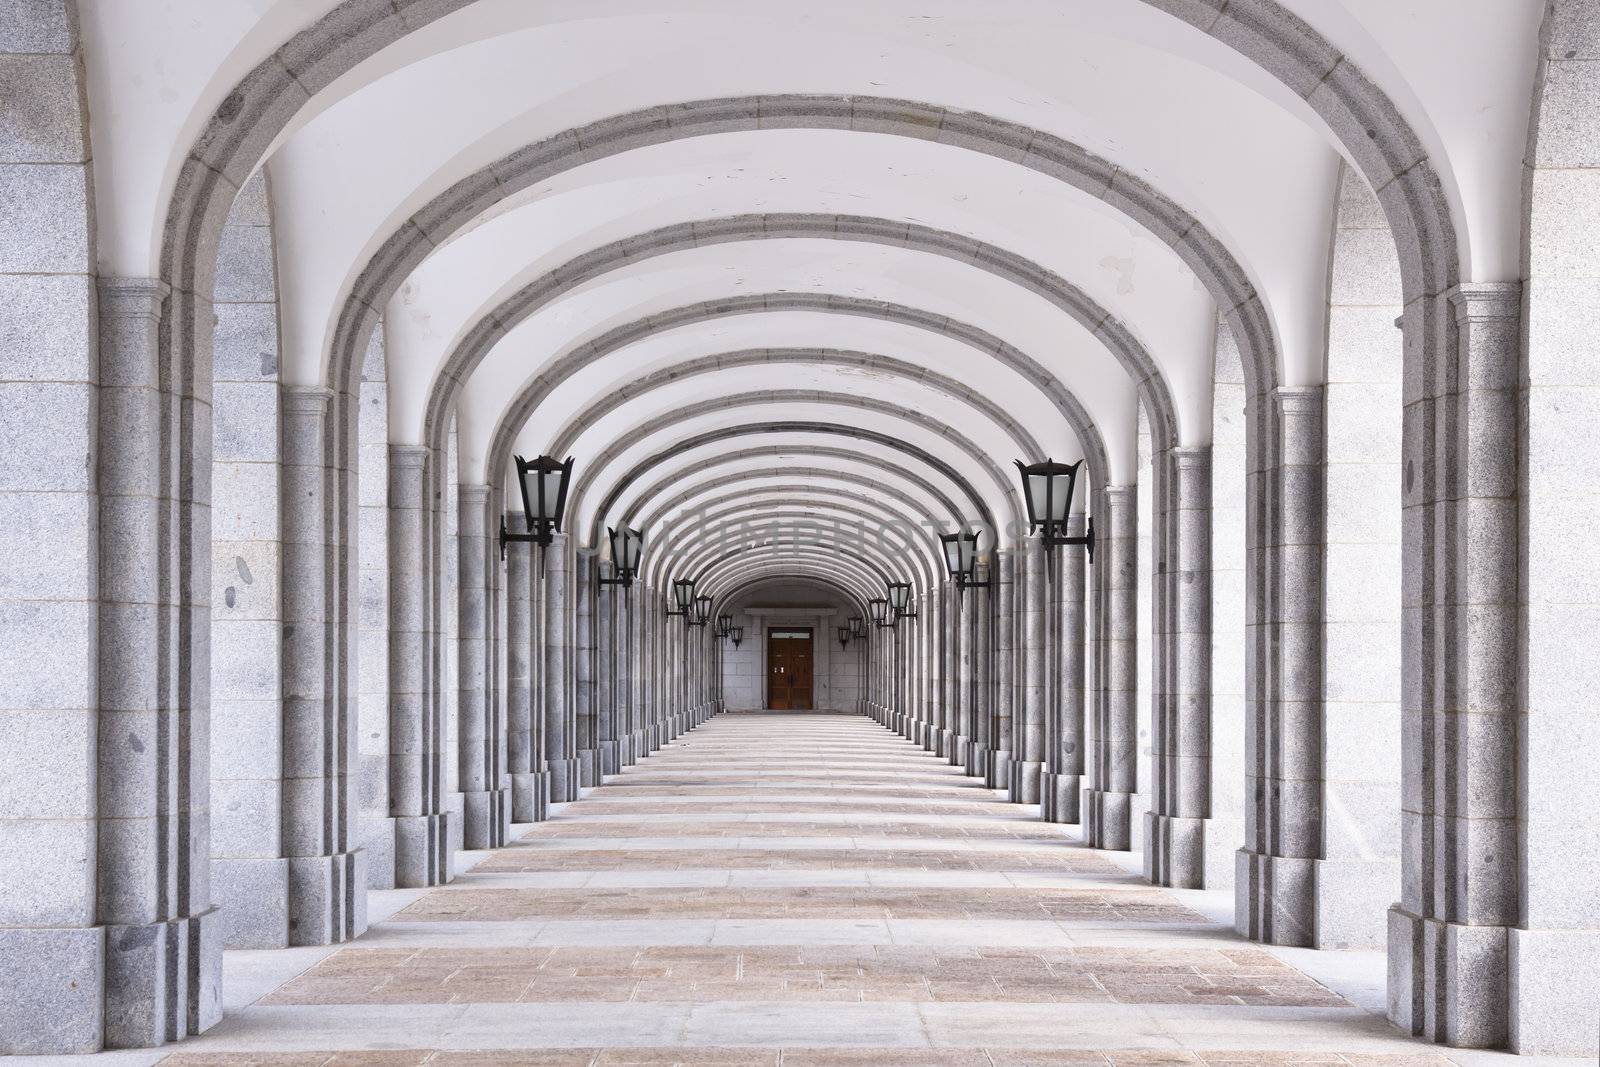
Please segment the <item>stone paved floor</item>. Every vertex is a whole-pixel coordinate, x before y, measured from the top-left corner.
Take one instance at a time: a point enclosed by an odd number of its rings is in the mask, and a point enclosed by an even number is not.
[[[1355,1064],[1371,1067],[1530,1062],[1490,1053],[1442,1053],[1394,1033],[1382,1019],[1382,956],[1259,948],[1236,937],[1227,924],[1230,895],[1153,890],[1134,873],[1134,860],[1081,848],[1071,828],[1052,827],[863,717],[772,713],[721,716],[522,834],[513,847],[468,857],[470,868],[444,889],[374,893],[372,930],[354,946],[226,954],[224,1023],[175,1050],[100,1055],[91,1064],[242,1065],[734,1065],[928,1067],[959,1065]]]

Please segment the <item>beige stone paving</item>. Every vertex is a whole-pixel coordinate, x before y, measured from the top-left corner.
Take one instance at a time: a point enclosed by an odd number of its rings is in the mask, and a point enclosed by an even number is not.
[[[764,1065],[768,1067],[998,1067],[1295,1064],[1395,1067],[1452,1063],[1426,1046],[1388,1035],[1361,1010],[1272,952],[1239,940],[1165,890],[1156,889],[955,769],[858,716],[721,716],[540,824],[448,886],[413,895],[364,942],[327,951],[245,1008],[243,1030],[199,1040],[160,1061],[170,1067],[482,1067],[490,1065]],[[1195,1046],[1183,1038],[1183,1011],[1240,1012],[1236,1045],[1216,1034]],[[918,919],[923,940],[884,942],[884,922]],[[706,943],[708,921],[737,924],[739,941]],[[1337,1017],[1348,1023],[1317,1041],[1305,1028]],[[736,884],[715,881],[740,871],[786,872]],[[573,889],[568,879],[602,872],[611,884]],[[648,927],[654,941],[617,944]],[[896,880],[868,885],[869,872]]]
[[[1141,1050],[1119,1050],[913,1049],[786,1049],[712,1048],[692,1049],[663,1048],[466,1051],[422,1050],[355,1052],[177,1054],[160,1061],[166,1067],[478,1067],[1243,1067],[1249,1065],[1342,1065],[1346,1067],[1445,1067],[1450,1062],[1436,1053],[1370,1054],[1237,1050],[1200,1053]]]

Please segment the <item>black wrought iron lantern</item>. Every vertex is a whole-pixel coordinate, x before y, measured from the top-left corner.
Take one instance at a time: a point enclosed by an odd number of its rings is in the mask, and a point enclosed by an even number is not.
[[[881,598],[873,598],[868,601],[868,609],[871,620],[875,625],[885,628],[893,627],[898,619],[891,610],[887,599]]]
[[[989,587],[991,583],[987,579],[980,581],[976,578],[978,536],[976,532],[963,530],[955,533],[940,535],[941,551],[950,577],[960,590],[969,587]]]
[[[848,620],[849,630],[852,637],[859,639],[865,637],[867,633],[866,624],[866,620],[861,616],[853,616]]]
[[[736,626],[729,629],[728,636],[736,650],[742,642],[744,635],[744,628],[741,626]]]
[[[610,577],[600,575],[599,582],[603,585],[618,585],[629,589],[637,574],[639,562],[642,552],[643,533],[628,527],[622,529],[608,528],[608,536],[611,550],[612,572]]]
[[[731,614],[726,613],[718,614],[718,625],[717,632],[720,637],[727,637],[731,631],[733,623],[733,618]]]
[[[896,619],[917,617],[916,611],[911,600],[911,584],[902,582],[886,582],[887,598],[890,606]]]
[[[842,649],[847,647],[852,636],[854,636],[852,627],[848,625],[842,625],[837,627],[837,637]]]
[[[689,621],[690,625],[705,627],[710,620],[713,602],[710,596],[700,596],[695,598],[693,614]]]
[[[1092,561],[1094,532],[1091,517],[1084,536],[1068,535],[1070,510],[1075,491],[1076,481],[1083,461],[1067,464],[1047,460],[1031,465],[1016,461],[1022,480],[1024,497],[1031,530],[1040,532],[1045,546],[1051,548],[1061,545],[1084,545]]]
[[[500,540],[503,559],[507,542],[532,543],[547,547],[561,528],[573,466],[572,456],[561,462],[549,456],[541,456],[531,462],[517,455],[515,461],[527,528],[525,533],[510,533],[502,518]]]
[[[668,617],[684,617],[691,620],[695,603],[695,590],[696,582],[692,579],[679,579],[672,582],[673,601],[676,605],[676,609],[669,607],[665,613]]]

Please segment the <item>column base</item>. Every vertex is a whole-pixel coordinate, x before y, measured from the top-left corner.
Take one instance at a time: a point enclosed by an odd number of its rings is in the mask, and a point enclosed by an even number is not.
[[[614,775],[620,773],[622,765],[622,742],[618,740],[601,741],[598,754],[599,765],[598,769],[602,782],[605,775]]]
[[[289,893],[288,933],[290,945],[311,946],[341,943],[353,940],[367,930],[366,855],[360,849],[327,856],[291,857],[287,860]]]
[[[952,739],[952,743],[947,757],[951,765],[963,768],[967,766],[971,744],[971,739],[963,735],[955,734]]]
[[[1315,861],[1308,858],[1282,857],[1240,849],[1235,855],[1235,929],[1243,936],[1262,943],[1301,947],[1311,947],[1314,931],[1315,887]]]
[[[1118,851],[1129,851],[1132,846],[1132,831],[1131,820],[1134,794],[1088,788],[1083,791],[1081,813],[1083,820],[1085,843],[1094,848]]]
[[[563,758],[548,760],[550,782],[550,803],[567,803],[579,799],[580,773],[577,759]]]
[[[1207,879],[1206,847],[1208,836],[1208,819],[1171,816],[1147,811],[1145,838],[1149,846],[1144,851],[1144,875],[1151,884],[1170,888],[1197,889],[1216,886]]]
[[[992,751],[985,773],[986,785],[992,789],[1006,791],[1009,795],[1014,768],[1012,750],[998,749]]]
[[[459,790],[444,793],[442,806],[443,814],[447,817],[445,846],[447,854],[453,854],[460,851],[465,847],[463,834],[465,805],[464,796]]]
[[[463,820],[463,848],[478,850],[503,847],[509,838],[510,800],[508,790],[502,788],[464,793]]]
[[[635,736],[630,733],[618,738],[618,774],[622,768],[633,765],[637,760],[634,752]]]
[[[1034,761],[1022,761],[1012,763],[1009,787],[1009,799],[1012,803],[1025,804],[1039,804],[1041,800],[1043,763]]]
[[[968,776],[978,778],[987,781],[988,772],[991,765],[992,754],[987,745],[973,741],[966,746],[966,755],[965,772]]]
[[[103,1044],[105,1048],[150,1048],[203,1032],[222,1018],[220,921],[214,908],[201,915],[135,926],[108,925],[104,927]],[[92,991],[103,988],[98,978],[87,987]],[[54,1005],[45,1008],[48,1015],[57,1012]]]
[[[580,749],[576,755],[576,760],[579,770],[579,785],[584,788],[589,788],[600,784],[597,749]]]
[[[1041,817],[1044,821],[1062,824],[1076,824],[1080,822],[1080,793],[1082,776],[1077,774],[1063,774],[1042,770],[1040,778],[1040,795]]]
[[[948,761],[951,760],[957,736],[950,730],[941,728],[936,733],[936,754]]]
[[[1508,929],[1501,926],[1469,926],[1416,916],[1396,905],[1388,911],[1388,1013],[1390,1021],[1401,1029],[1433,1042],[1459,1048],[1496,1048],[1508,1044],[1511,1030],[1510,958]],[[1588,1041],[1595,1039],[1592,1015],[1582,1021]],[[1571,982],[1575,976],[1565,974],[1558,981]]]
[[[550,784],[548,772],[539,772],[511,774],[512,809],[511,816],[513,822],[526,823],[545,821],[549,818]]]
[[[256,949],[283,948],[289,946],[289,879],[288,860],[281,858],[212,857],[210,872],[211,897],[219,910],[221,935],[224,947],[230,949]]]
[[[398,816],[394,818],[395,838],[395,883],[397,888],[423,888],[445,884],[450,880],[449,855],[449,816],[445,812],[419,816]]]

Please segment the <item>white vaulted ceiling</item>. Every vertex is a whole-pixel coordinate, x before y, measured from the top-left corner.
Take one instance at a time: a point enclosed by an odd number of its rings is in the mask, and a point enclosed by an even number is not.
[[[746,474],[749,507],[770,510],[787,484],[836,500],[871,491],[819,473],[829,469],[895,489],[895,508],[930,517],[1009,520],[1019,506],[1010,460],[1025,456],[1019,434],[1059,460],[1102,455],[1111,483],[1134,478],[1138,388],[1125,359],[1053,297],[981,256],[950,254],[917,242],[806,233],[653,248],[642,238],[670,227],[767,216],[855,216],[974,240],[1051,277],[1126,330],[1153,363],[1171,399],[1178,445],[1209,442],[1216,294],[1145,220],[1003,155],[878,130],[710,129],[597,155],[573,151],[568,165],[532,187],[496,196],[492,180],[477,213],[450,222],[384,307],[393,442],[424,442],[430,401],[463,341],[515,293],[605,246],[626,250],[601,272],[553,293],[464,369],[454,400],[462,481],[503,483],[506,453],[570,449],[579,465],[578,535],[709,483]],[[419,207],[508,154],[572,128],[651,107],[717,98],[820,94],[892,98],[981,113],[1073,142],[1145,181],[1192,215],[1237,263],[1262,300],[1283,385],[1323,380],[1330,233],[1341,147],[1316,113],[1276,73],[1164,11],[1178,0],[821,0],[799,4],[760,0],[476,0],[384,47],[300,105],[269,152],[285,382],[328,383],[334,326],[358,276]],[[1407,119],[1440,175],[1463,247],[1462,277],[1491,282],[1517,275],[1520,170],[1540,3],[1535,0],[1292,0],[1285,5],[1360,66]],[[83,0],[102,273],[154,275],[172,186],[199,133],[240,79],[318,17],[374,6],[375,0]],[[653,315],[760,294],[816,294],[854,303],[708,314],[634,335],[574,362],[573,352]],[[1076,432],[1055,398],[992,350],[997,343],[1041,366],[1087,422]],[[808,474],[785,480],[776,449]],[[531,411],[516,398],[543,383]]]

